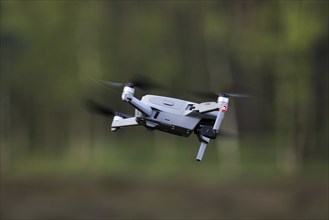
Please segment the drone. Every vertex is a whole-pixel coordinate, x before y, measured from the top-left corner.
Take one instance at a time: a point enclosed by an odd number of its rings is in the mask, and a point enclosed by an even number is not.
[[[217,100],[212,102],[207,102],[197,103],[180,99],[169,97],[154,95],[144,95],[140,100],[134,96],[136,88],[145,89],[156,87],[156,84],[153,84],[146,80],[133,80],[127,83],[120,83],[101,80],[96,81],[107,87],[119,87],[123,88],[121,96],[122,101],[130,104],[135,110],[135,116],[129,116],[120,112],[115,112],[109,108],[94,101],[90,100],[87,101],[87,107],[95,113],[99,113],[108,116],[113,116],[113,120],[111,126],[111,131],[115,132],[120,129],[133,126],[143,126],[151,130],[156,130],[184,137],[189,137],[192,133],[196,134],[200,142],[200,146],[196,157],[196,161],[201,161],[207,146],[211,140],[216,139],[221,133],[219,129],[224,118],[225,114],[228,110],[229,99],[232,97],[249,97],[249,95],[221,92],[223,93],[202,93],[202,95]]]

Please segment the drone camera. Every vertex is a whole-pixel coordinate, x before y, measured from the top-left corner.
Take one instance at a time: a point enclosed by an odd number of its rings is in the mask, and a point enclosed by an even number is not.
[[[216,138],[218,134],[216,130],[211,127],[207,126],[203,126],[200,130],[200,134],[211,139],[215,139]]]

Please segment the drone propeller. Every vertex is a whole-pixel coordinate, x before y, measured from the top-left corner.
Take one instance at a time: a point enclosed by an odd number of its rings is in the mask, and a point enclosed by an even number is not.
[[[224,93],[226,92],[217,94],[217,96],[222,95],[227,97],[242,98],[251,98],[252,96],[247,94],[237,93]]]
[[[98,82],[106,86],[120,88],[125,86],[125,84],[123,83],[114,82],[102,80],[95,80]]]
[[[219,86],[219,91],[224,91],[218,93],[218,92],[198,90],[194,90],[190,91],[191,94],[199,97],[208,99],[215,100],[220,96],[236,98],[252,98],[253,96],[249,94],[255,94],[255,92],[252,87],[243,83],[234,81],[227,85],[223,87],[224,86]],[[240,92],[235,92],[238,91]]]
[[[165,89],[165,87],[159,84],[154,82],[147,78],[143,76],[136,76],[129,81],[131,82],[126,83],[122,83],[114,82],[103,80],[98,80],[96,81],[106,86],[120,88],[122,88],[126,86],[135,87],[143,90],[156,89]]]
[[[107,117],[111,116],[115,116],[116,114],[113,110],[99,103],[89,99],[88,98],[85,102],[85,104],[88,110],[93,113],[102,115]]]
[[[225,92],[219,93],[200,91],[192,91],[191,93],[195,95],[203,98],[216,99],[220,96],[228,97],[241,98],[250,98],[253,96],[249,95],[240,93],[229,93]]]

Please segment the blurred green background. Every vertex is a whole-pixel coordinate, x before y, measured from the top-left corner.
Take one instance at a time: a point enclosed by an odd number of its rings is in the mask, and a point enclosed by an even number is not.
[[[1,0],[1,218],[6,219],[255,219],[328,219],[328,1],[77,1],[18,1]],[[111,119],[91,115],[82,104],[83,98],[92,98],[106,103],[116,110],[132,114],[132,107],[120,101],[120,92],[106,89],[94,83],[90,78],[125,82],[138,72],[170,88],[174,92],[152,91],[148,93],[172,96],[197,102],[205,101],[179,91],[206,90],[218,92],[227,85],[238,83],[238,90],[246,85],[255,98],[232,100],[221,128],[240,134],[238,138],[220,138],[210,143],[201,164],[195,161],[199,143],[196,137],[185,138],[159,132],[150,132],[141,127],[129,128],[114,133],[110,132]],[[146,93],[138,92],[138,98]]]

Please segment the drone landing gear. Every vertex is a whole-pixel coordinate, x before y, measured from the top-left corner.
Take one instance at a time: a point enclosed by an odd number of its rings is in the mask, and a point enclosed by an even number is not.
[[[207,145],[209,142],[208,143],[204,142],[201,142],[201,143],[196,159],[196,161],[201,161]],[[208,137],[207,139],[209,140]]]
[[[196,158],[197,161],[201,161],[204,153],[208,144],[209,144],[210,138],[203,135],[204,132],[201,132],[202,129],[201,128],[199,135],[198,133],[198,138],[201,143],[198,153],[197,157]]]

